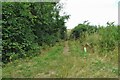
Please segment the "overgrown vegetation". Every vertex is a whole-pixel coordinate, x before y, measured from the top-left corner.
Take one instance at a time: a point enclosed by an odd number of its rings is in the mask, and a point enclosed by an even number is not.
[[[100,39],[98,45],[99,43],[99,47],[103,53],[105,51],[109,53],[109,51],[113,51],[114,49],[118,47],[118,26],[116,26],[112,23],[107,23],[107,26],[105,27],[100,27],[99,30],[99,34],[101,38]]]
[[[106,56],[100,56],[97,52],[97,51],[94,53],[90,53],[84,54],[81,48],[81,44],[78,39],[75,41],[69,40],[67,45],[69,46],[69,49],[67,53],[65,50],[66,48],[64,42],[59,43],[52,47],[46,52],[45,52],[42,54],[41,55],[30,58],[25,59],[17,60],[11,63],[6,64],[4,68],[3,69],[3,75],[2,73],[3,78],[104,78],[117,78],[118,76],[118,64],[117,60],[118,56],[117,54]],[[116,50],[113,52],[116,53]],[[66,52],[65,54],[64,51]]]
[[[66,33],[65,20],[69,18],[69,16],[68,15],[62,16],[59,15],[60,10],[62,9],[62,4],[61,6],[58,2],[50,3],[44,2],[40,3],[38,2],[32,3],[22,2],[18,3],[14,2],[3,2],[2,5],[2,42],[3,40],[2,47],[3,45],[2,54],[2,60],[5,64],[6,63],[16,59],[21,58],[28,56],[33,56],[37,54],[40,48],[40,46],[44,46],[47,45],[51,46],[55,45],[56,42],[60,41],[60,39],[65,39]]]
[[[118,26],[114,25],[114,22],[107,22],[107,26],[93,26],[89,24],[90,23],[86,21],[82,24],[80,24],[73,29],[71,33],[71,39],[75,39],[80,41],[81,43],[86,44],[84,43],[88,43],[91,45],[89,46],[96,47],[98,48],[100,53],[105,53],[103,52],[108,53],[111,51],[115,50],[118,46],[118,36],[119,38],[118,31]],[[95,36],[97,37],[94,37]]]
[[[111,71],[117,75],[118,75],[119,72],[118,67],[118,47],[119,37],[118,26],[113,24],[115,23],[113,22],[107,22],[107,26],[93,26],[89,24],[90,23],[86,21],[82,24],[80,24],[73,29],[72,29],[70,37],[71,44],[73,42],[75,43],[74,47],[70,46],[70,48],[72,55],[74,55],[78,54],[78,56],[83,57],[84,57],[87,59],[83,61],[89,60],[90,61],[86,62],[86,67],[88,63],[89,66],[89,67],[94,64],[94,66],[89,69],[84,69],[83,71],[87,72],[85,71],[90,72],[86,70],[92,70],[90,69],[95,70],[93,73],[94,77],[96,76],[100,77],[98,76],[110,76],[108,75],[104,72],[105,70],[105,67],[107,71],[106,72],[111,73],[108,71],[110,70],[111,70]],[[87,52],[84,52],[84,47],[88,48],[87,49]],[[91,62],[91,58],[94,59],[93,63],[91,64],[89,64]],[[110,66],[115,65],[114,68],[113,68]],[[89,47],[84,45],[88,44],[89,46]],[[99,72],[95,72],[97,69],[98,71]],[[101,70],[103,70],[104,70],[102,73]],[[90,75],[89,72],[87,75]],[[111,69],[110,69],[109,68],[111,67]],[[95,60],[95,64],[94,63]],[[92,75],[92,71],[91,72]],[[83,76],[85,76],[84,74]],[[88,76],[90,77],[92,76]],[[75,47],[77,48],[74,48]],[[97,74],[94,74],[95,73]]]
[[[81,24],[78,24],[75,28],[71,30],[67,30],[65,26],[65,22],[69,17],[69,15],[60,16],[59,13],[63,6],[57,2],[51,3],[43,2],[39,3],[39,2],[32,3],[18,2],[20,3],[10,2],[4,2],[2,5],[2,19],[3,17],[2,24],[2,62],[8,64],[3,64],[2,77],[5,78],[54,78],[52,77],[59,78],[99,78],[103,77],[108,78],[106,77],[113,78],[117,78],[119,73],[118,68],[118,43],[120,36],[119,38],[118,31],[118,26],[114,25],[114,22],[107,22],[107,26],[100,26],[90,25],[89,21],[85,21]],[[85,46],[87,51],[85,53]]]
[[[58,44],[58,43],[56,44],[52,47],[51,47],[49,51],[45,52],[42,54],[41,55],[30,58],[29,57],[25,59],[17,60],[11,63],[6,64],[4,68],[3,69],[3,78],[36,78],[45,77],[49,77],[49,75],[55,76],[59,75],[55,73],[56,74],[52,74],[52,72],[56,72],[56,71],[58,72],[61,66],[63,59],[63,57],[61,53],[62,53],[63,49],[64,48],[63,43]],[[59,62],[59,66],[58,64]],[[16,68],[13,68],[14,67]]]

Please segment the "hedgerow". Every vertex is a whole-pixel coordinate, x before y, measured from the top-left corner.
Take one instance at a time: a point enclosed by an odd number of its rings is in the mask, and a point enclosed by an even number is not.
[[[40,50],[40,46],[47,45],[52,46],[61,39],[65,39],[64,35],[66,34],[65,20],[69,18],[69,16],[68,15],[62,16],[59,15],[60,9],[61,11],[61,6],[58,2],[54,3],[40,2],[29,3],[25,2],[17,2],[19,3],[13,2],[3,2],[2,5],[2,47],[3,45],[2,52],[2,61],[5,63],[21,58],[28,56],[32,56],[38,54],[36,53]]]

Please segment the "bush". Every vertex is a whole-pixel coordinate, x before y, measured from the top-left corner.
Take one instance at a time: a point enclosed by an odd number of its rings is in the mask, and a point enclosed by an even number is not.
[[[60,7],[59,3],[37,3],[28,3],[22,2],[18,3],[14,2],[3,2],[2,7],[2,37],[3,41],[2,46],[3,46],[2,51],[2,61],[5,63],[9,62],[9,61],[28,56],[32,56],[37,54],[39,50],[40,46],[44,45],[45,44],[51,46],[55,45],[55,43],[61,39],[64,39],[65,37],[61,35],[65,35],[67,33],[60,33],[62,32],[66,32],[65,21],[65,20],[69,18],[69,16],[68,15],[62,16],[59,15]]]

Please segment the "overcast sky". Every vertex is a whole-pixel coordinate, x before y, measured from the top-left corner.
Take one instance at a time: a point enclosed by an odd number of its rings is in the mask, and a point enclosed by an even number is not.
[[[111,22],[115,21],[115,24],[118,24],[118,3],[120,0],[61,0],[61,2],[65,4],[64,7],[63,12],[65,12],[70,15],[71,15],[69,20],[67,21],[66,25],[68,29],[74,28],[74,27],[80,23],[83,23],[83,21],[88,20],[90,21],[88,22],[92,22],[89,24],[96,25],[104,25],[108,22],[107,21]]]

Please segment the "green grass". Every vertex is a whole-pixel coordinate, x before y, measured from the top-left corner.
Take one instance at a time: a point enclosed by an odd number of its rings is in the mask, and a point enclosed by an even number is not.
[[[59,66],[61,61],[63,60],[61,54],[63,50],[63,46],[61,45],[57,45],[53,47],[52,47],[50,51],[47,52],[42,55],[39,55],[30,59],[19,60],[8,64],[3,68],[3,75],[1,75],[5,78],[9,78],[11,77],[16,78],[20,77],[18,78],[28,77],[32,77],[30,78],[37,77],[44,77],[43,74],[45,75],[49,74],[50,70],[51,72],[54,71],[59,71],[57,70]]]
[[[118,71],[117,56],[119,55],[115,54],[111,54],[104,56],[99,54],[97,50],[97,48],[94,54],[89,52],[85,54],[82,50],[81,47],[81,43],[78,41],[70,41],[69,39],[68,44],[69,48],[68,55],[63,54],[64,48],[65,47],[63,42],[59,44],[58,44],[41,54],[37,56],[30,59],[28,58],[29,59],[18,60],[14,62],[8,64],[3,68],[3,72],[2,76],[5,78],[11,78],[9,77],[16,78],[27,78],[25,77],[34,78],[54,78],[52,77],[59,78],[90,78],[107,77],[111,78],[112,77],[116,78],[118,77],[117,72]],[[112,53],[117,53],[116,51],[117,49]]]
[[[74,60],[74,64],[72,64],[76,67],[72,70],[74,71],[71,71],[73,75],[70,76],[75,77],[88,77],[88,78],[92,77],[96,78],[94,77],[118,77],[117,70],[118,72],[118,65],[117,60],[118,62],[117,57],[118,59],[117,53],[113,55],[102,56],[98,54],[100,53],[94,52],[96,53],[89,53],[89,52],[84,55],[84,54],[81,50],[81,46],[79,42],[80,41],[71,41],[69,42],[70,48],[70,50],[72,57],[76,58]]]

